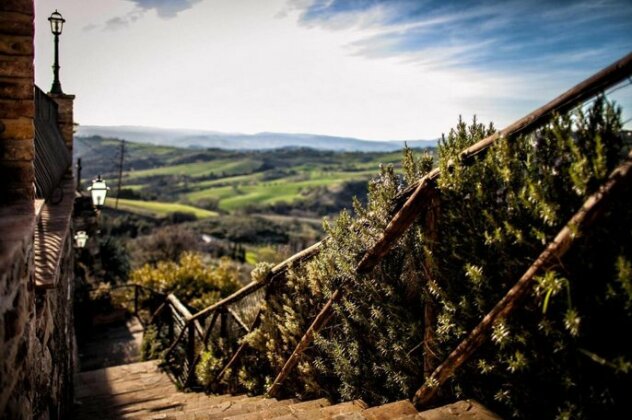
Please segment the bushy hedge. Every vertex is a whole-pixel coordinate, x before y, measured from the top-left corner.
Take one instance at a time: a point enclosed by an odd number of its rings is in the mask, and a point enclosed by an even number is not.
[[[130,283],[146,287],[164,294],[174,293],[185,304],[198,309],[202,309],[216,302],[240,288],[240,275],[238,266],[228,258],[222,258],[216,264],[209,266],[204,262],[200,254],[189,252],[184,252],[177,262],[173,261],[159,261],[155,265],[147,264],[132,271],[130,278]]]
[[[409,149],[404,152],[404,175],[396,175],[391,167],[383,167],[379,176],[370,183],[367,206],[355,202],[353,215],[345,211],[331,224],[325,226],[330,238],[319,255],[302,267],[295,267],[286,280],[271,284],[261,327],[245,337],[251,348],[233,377],[241,388],[259,394],[270,384],[325,301],[341,286],[347,293],[335,307],[335,315],[282,386],[285,393],[305,397],[321,395],[336,399],[361,398],[371,404],[407,398],[424,382],[424,359],[443,360],[506,292],[513,285],[586,198],[594,192],[623,157],[620,110],[598,98],[587,111],[560,116],[535,132],[510,141],[501,140],[483,157],[467,168],[459,164],[459,151],[493,132],[494,127],[460,122],[440,143],[437,163],[443,172],[437,186],[439,202],[436,242],[424,230],[424,215],[411,227],[385,259],[369,275],[357,276],[354,270],[364,251],[371,246],[390,220],[393,200],[405,187],[432,168],[431,156],[416,157]],[[532,294],[515,314],[494,326],[491,338],[443,389],[443,401],[474,397],[504,416],[558,418],[608,417],[621,410],[631,386],[632,349],[627,338],[632,326],[632,211],[627,200],[619,200],[589,232],[576,232],[582,238],[564,259],[539,276]],[[424,312],[433,307],[437,320],[424,332]],[[430,348],[422,343],[426,332],[435,339]]]

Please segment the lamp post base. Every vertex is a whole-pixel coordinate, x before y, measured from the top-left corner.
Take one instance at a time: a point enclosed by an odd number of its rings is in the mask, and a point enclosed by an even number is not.
[[[49,93],[52,94],[63,94],[63,93],[60,82],[57,81],[52,83],[51,89]]]

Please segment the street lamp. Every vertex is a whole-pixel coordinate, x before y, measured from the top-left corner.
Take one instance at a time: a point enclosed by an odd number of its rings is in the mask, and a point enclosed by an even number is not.
[[[80,249],[84,248],[89,237],[87,233],[84,231],[78,231],[74,236],[75,242],[75,246]]]
[[[48,19],[51,27],[51,31],[54,36],[54,66],[53,64],[54,80],[51,89],[50,93],[57,94],[63,94],[61,86],[59,79],[59,41],[59,35],[61,35],[63,27],[65,20],[59,12],[55,10]]]
[[[106,184],[99,174],[97,179],[93,180],[91,186],[87,188],[91,193],[92,201],[95,208],[100,209],[103,207],[107,195],[107,191],[110,189]]]

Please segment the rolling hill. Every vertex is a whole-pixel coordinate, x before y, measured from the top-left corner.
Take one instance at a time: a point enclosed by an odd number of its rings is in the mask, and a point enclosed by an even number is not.
[[[368,179],[378,174],[380,164],[393,164],[397,169],[401,159],[401,151],[385,152],[367,152],[327,151],[304,148],[288,148],[269,150],[238,150],[182,148],[126,141],[119,209],[155,218],[164,218],[173,213],[190,213],[199,218],[216,217],[218,212],[225,213],[241,212],[314,217],[329,215],[349,206],[354,195],[362,199],[366,196]],[[122,141],[111,138],[77,136],[75,144],[75,158],[82,157],[82,178],[85,185],[99,173],[107,180],[112,189],[111,197],[115,197]]]
[[[133,126],[78,126],[77,135],[82,137],[99,136],[109,138],[123,139],[135,142],[177,147],[214,148],[229,150],[265,150],[283,148],[310,148],[318,150],[383,152],[400,150],[404,145],[404,140],[380,141],[373,141],[354,138],[309,134],[275,133],[266,132],[253,134],[225,133],[211,131],[197,130],[168,129]],[[437,140],[410,140],[406,143],[412,148],[422,148],[436,146]]]

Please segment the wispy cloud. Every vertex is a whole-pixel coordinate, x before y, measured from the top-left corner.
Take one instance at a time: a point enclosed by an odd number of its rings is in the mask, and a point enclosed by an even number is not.
[[[581,1],[539,0],[526,2],[515,0],[504,1],[372,0],[315,0],[308,3],[303,0],[291,4],[301,11],[300,22],[306,26],[317,26],[333,30],[355,29],[366,30],[367,36],[351,45],[352,53],[372,58],[397,57],[431,66],[466,66],[479,69],[492,69],[503,72],[517,70],[527,72],[548,69],[552,71],[577,70],[578,65],[591,68],[593,60],[612,60],[632,50],[632,3],[624,0]]]
[[[87,25],[82,29],[87,32],[99,29],[106,31],[115,31],[127,28],[142,18],[148,12],[154,10],[159,18],[166,19],[173,19],[181,12],[189,9],[203,0],[125,0],[135,4],[134,9],[124,15],[112,17],[100,25],[92,24]]]
[[[202,0],[130,0],[138,6],[142,10],[148,11],[154,9],[159,16],[167,19],[176,17],[179,12],[192,8],[191,7],[196,3],[200,2]]]
[[[136,9],[122,16],[118,16],[108,19],[104,24],[100,26],[103,31],[115,31],[127,28],[132,24],[142,18],[145,12],[144,10]],[[99,27],[99,25],[92,24],[84,27],[84,31],[93,30]]]

